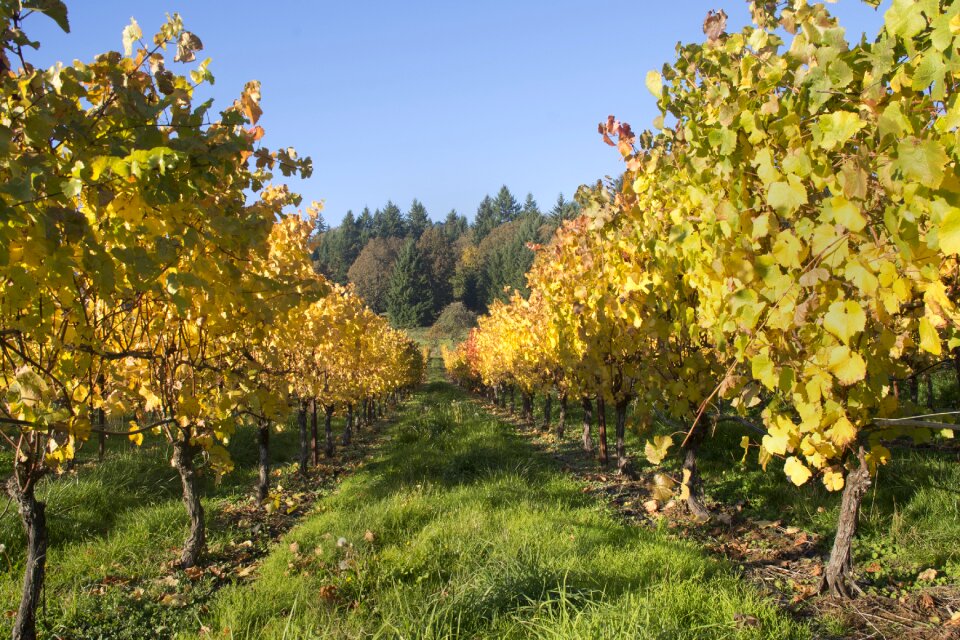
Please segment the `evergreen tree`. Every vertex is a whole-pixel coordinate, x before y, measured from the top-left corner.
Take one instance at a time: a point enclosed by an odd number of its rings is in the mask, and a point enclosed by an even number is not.
[[[478,208],[473,225],[473,240],[475,244],[479,244],[493,229],[499,225],[501,221],[498,215],[493,199],[489,195],[484,197]]]
[[[494,204],[498,217],[498,224],[515,220],[519,215],[521,211],[521,207],[505,184],[500,189],[496,198]]]
[[[439,312],[454,299],[451,281],[454,275],[457,261],[457,251],[453,244],[447,237],[445,231],[440,225],[428,227],[417,242],[417,248],[428,274],[432,290],[435,314]]]
[[[426,229],[432,225],[425,207],[419,200],[415,198],[412,203],[407,216],[407,231],[409,236],[415,240],[419,239]]]
[[[540,215],[540,211],[537,203],[532,194],[533,193],[528,193],[524,204],[522,209],[521,214],[525,216],[531,214]]]
[[[387,313],[393,326],[400,328],[409,328],[429,325],[433,319],[433,300],[430,280],[416,245],[412,240],[408,240],[401,250],[396,260],[390,280],[387,298]]]
[[[462,236],[466,234],[469,228],[469,222],[465,216],[460,216],[454,208],[447,215],[443,224],[445,234],[450,243],[454,242]]]
[[[373,234],[373,217],[368,207],[365,207],[357,219],[357,225],[359,232],[359,240],[361,247],[365,247],[367,243]]]
[[[559,227],[563,221],[576,218],[580,212],[580,206],[574,201],[566,201],[562,193],[560,193],[554,206],[549,213],[550,222],[555,226]]]
[[[388,202],[382,211],[378,209],[373,215],[372,236],[382,238],[388,238],[392,237],[401,238],[406,235],[405,223],[402,212],[398,206],[391,201]]]

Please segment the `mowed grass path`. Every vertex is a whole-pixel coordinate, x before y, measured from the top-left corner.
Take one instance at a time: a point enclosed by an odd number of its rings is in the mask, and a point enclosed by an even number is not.
[[[436,379],[404,405],[378,457],[348,479],[268,555],[254,580],[220,590],[201,619],[204,638],[582,638],[804,638],[810,635],[738,577],[734,568],[663,532],[625,525],[550,460],[448,383]]]

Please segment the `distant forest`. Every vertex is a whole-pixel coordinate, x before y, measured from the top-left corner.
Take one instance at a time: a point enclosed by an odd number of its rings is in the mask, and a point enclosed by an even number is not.
[[[354,284],[358,292],[375,312],[387,314],[394,326],[406,328],[432,325],[446,308],[448,315],[483,313],[495,299],[506,299],[505,288],[515,288],[525,292],[525,274],[533,261],[534,253],[527,245],[531,243],[546,243],[563,220],[577,217],[580,206],[560,195],[551,209],[543,212],[530,193],[521,204],[504,185],[494,197],[488,195],[480,202],[472,223],[453,209],[442,222],[433,222],[423,204],[415,198],[406,212],[391,201],[373,212],[366,208],[358,215],[349,210],[339,226],[328,228],[323,220],[319,220],[313,255],[315,268],[334,282]]]

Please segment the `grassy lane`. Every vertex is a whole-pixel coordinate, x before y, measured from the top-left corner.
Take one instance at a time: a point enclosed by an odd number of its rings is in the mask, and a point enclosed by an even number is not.
[[[322,509],[293,529],[265,560],[254,581],[225,588],[212,601],[200,636],[220,638],[439,637],[646,638],[801,638],[810,635],[741,582],[731,568],[691,545],[669,539],[666,533],[624,525],[546,457],[445,382],[435,381],[414,397],[403,410],[378,458],[343,482],[339,490],[322,504]]]

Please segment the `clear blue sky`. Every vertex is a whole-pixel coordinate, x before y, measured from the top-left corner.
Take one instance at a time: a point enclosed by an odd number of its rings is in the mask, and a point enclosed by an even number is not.
[[[326,200],[326,220],[335,225],[348,209],[378,208],[390,198],[406,210],[414,196],[422,200],[435,221],[454,208],[472,218],[480,199],[506,183],[520,200],[530,191],[546,210],[561,191],[569,198],[580,184],[622,171],[617,151],[601,143],[595,125],[611,113],[640,130],[651,125],[655,102],[644,86],[645,73],[672,59],[676,41],[703,40],[701,25],[707,10],[723,8],[730,16],[728,31],[737,30],[749,20],[745,0],[611,0],[350,1],[306,0],[67,0],[72,31],[68,36],[43,17],[32,18],[27,32],[43,44],[31,59],[46,67],[56,61],[89,60],[99,52],[121,49],[121,30],[134,16],[148,37],[156,31],[167,12],[180,12],[187,28],[202,37],[215,79],[215,106],[227,107],[249,79],[261,80],[267,146],[293,146],[314,160],[313,178],[290,183],[306,200]],[[831,7],[848,29],[848,40],[877,32],[887,0],[879,13],[858,0],[842,0]]]

